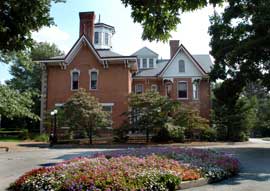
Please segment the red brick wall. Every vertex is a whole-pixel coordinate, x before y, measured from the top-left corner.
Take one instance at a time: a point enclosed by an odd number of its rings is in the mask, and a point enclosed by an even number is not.
[[[115,64],[111,64],[108,69],[104,69],[102,64],[98,62],[98,61],[94,55],[87,46],[83,46],[79,52],[72,62],[65,70],[61,69],[60,66],[52,66],[48,67],[48,85],[47,106],[48,110],[53,109],[56,103],[62,103],[66,102],[69,97],[75,92],[71,90],[71,78],[70,71],[75,68],[80,70],[79,83],[79,87],[87,90],[92,95],[98,98],[99,102],[104,103],[114,103],[112,115],[113,122],[113,128],[119,127],[124,119],[124,116],[120,116],[123,112],[127,111],[128,107],[128,95],[131,91],[131,75],[128,69],[124,65],[123,63]],[[89,84],[90,80],[88,71],[93,68],[99,69],[98,81],[98,85],[97,90],[89,90]]]
[[[210,83],[206,80],[202,80],[200,81],[199,92],[199,100],[195,100],[193,99],[193,95],[192,78],[174,78],[174,83],[173,81],[172,87],[171,98],[174,100],[178,100],[183,104],[191,105],[192,106],[198,110],[199,110],[202,117],[209,119],[210,109]],[[165,95],[165,86],[162,81],[161,79],[150,79],[146,78],[144,79],[134,79],[133,82],[133,92],[135,89],[135,85],[138,84],[143,84],[144,88],[144,91],[151,88],[151,84],[158,84],[159,88],[159,91],[161,95]],[[178,81],[187,81],[188,83],[188,99],[178,99],[177,90],[177,85]]]

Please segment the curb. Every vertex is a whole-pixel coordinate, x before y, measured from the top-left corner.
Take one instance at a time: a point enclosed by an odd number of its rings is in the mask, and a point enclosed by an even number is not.
[[[190,181],[186,181],[181,183],[178,188],[177,191],[180,190],[187,189],[195,187],[198,187],[209,184],[210,182],[211,184],[211,180],[206,178],[199,178],[201,179]]]

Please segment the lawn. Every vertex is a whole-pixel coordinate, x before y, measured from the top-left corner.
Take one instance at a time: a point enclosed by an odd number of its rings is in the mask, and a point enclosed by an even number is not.
[[[105,190],[107,191],[118,190],[176,190],[182,182],[197,180],[203,178],[213,181],[217,181],[234,175],[239,172],[239,161],[229,154],[218,152],[211,150],[175,148],[158,147],[160,148],[151,147],[153,148],[131,149],[99,153],[93,156],[77,158],[49,167],[38,168],[26,173],[12,184],[8,190],[13,191],[18,190],[22,191],[30,190],[35,191],[39,190],[72,191],[90,191]]]
[[[6,137],[8,138],[3,137],[5,138],[0,138],[0,141],[3,142],[21,142],[22,140],[23,139],[16,138],[12,138]]]

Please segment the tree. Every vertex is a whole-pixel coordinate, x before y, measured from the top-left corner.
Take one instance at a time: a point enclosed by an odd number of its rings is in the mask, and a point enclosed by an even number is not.
[[[132,109],[132,111],[128,112],[127,115],[131,117],[132,117],[132,121],[134,121],[134,125],[139,129],[141,130],[145,130],[146,134],[146,139],[148,143],[149,141],[149,136],[151,132],[152,132],[154,128],[159,128],[163,127],[166,122],[168,121],[169,117],[169,113],[174,111],[174,110],[179,104],[178,102],[169,100],[167,97],[161,96],[158,92],[152,91],[146,91],[145,93],[139,94],[131,94],[129,97],[129,105]]]
[[[40,106],[41,84],[41,77],[42,71],[39,63],[35,62],[35,60],[44,59],[63,54],[57,47],[55,44],[51,44],[44,42],[39,43],[35,42],[30,50],[21,51],[17,53],[8,59],[12,62],[10,72],[12,78],[6,82],[9,88],[13,89],[21,93],[28,92],[32,99],[33,103],[30,108],[30,109],[34,114],[39,115],[40,113]],[[34,121],[28,118],[26,119],[21,117],[16,119],[16,124],[20,124],[20,126],[25,126],[25,127],[33,129],[38,126],[38,121]]]
[[[92,141],[93,131],[103,126],[105,126],[109,123],[108,118],[108,112],[104,111],[103,110],[102,106],[97,100],[94,96],[92,96],[83,89],[80,89],[80,90],[72,95],[65,104],[64,107],[64,111],[66,118],[67,123],[69,124],[72,129],[81,128],[85,129],[88,135],[89,139],[89,143],[92,144]]]
[[[137,0],[121,0],[126,7],[130,5],[132,10],[131,17],[132,15],[134,22],[142,23],[143,29],[142,39],[151,41],[155,40],[160,41],[167,41],[170,37],[170,33],[172,30],[176,30],[177,24],[181,23],[180,14],[189,11],[193,11],[197,9],[202,8],[208,5],[208,3],[215,5],[223,2],[225,0],[209,0],[211,1],[201,0],[152,0],[145,1]]]
[[[211,53],[215,59],[214,67],[211,73],[211,78],[213,81],[220,79],[230,81],[231,91],[232,89],[234,94],[239,94],[248,82],[252,82],[261,81],[263,86],[270,88],[270,84],[269,80],[270,76],[270,64],[269,60],[270,50],[270,15],[268,8],[270,5],[270,1],[260,0],[229,0],[229,5],[225,8],[224,13],[220,14],[215,13],[211,20],[211,25],[209,29],[209,32],[212,38],[211,39],[210,45],[212,49]]]
[[[31,112],[31,107],[33,104],[33,102],[31,98],[31,94],[28,92],[21,93],[15,90],[11,89],[5,85],[0,85],[0,116],[4,116],[11,119],[15,117],[25,117],[30,118],[35,120],[39,119],[38,116]]]
[[[43,26],[49,26],[53,24],[53,18],[49,16],[50,11],[51,1],[56,3],[60,2],[64,2],[64,0],[37,0],[33,3],[32,1],[26,0],[22,0],[18,1],[14,0],[2,0],[0,3],[0,21],[1,19],[0,28],[0,59],[6,53],[23,50],[32,45],[33,41],[31,37],[31,32],[39,30]]]

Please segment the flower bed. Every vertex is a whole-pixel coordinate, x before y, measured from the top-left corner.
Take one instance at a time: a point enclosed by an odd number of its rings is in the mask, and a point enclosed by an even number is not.
[[[181,181],[185,181],[196,180],[203,177],[215,180],[220,180],[238,173],[239,169],[239,164],[238,160],[227,154],[208,150],[175,148],[144,148],[142,149],[131,149],[119,151],[99,153],[93,156],[88,157],[76,158],[51,167],[45,167],[33,170],[23,175],[14,183],[10,186],[9,190],[15,191],[38,190],[80,191],[113,190],[175,190],[179,185]]]

